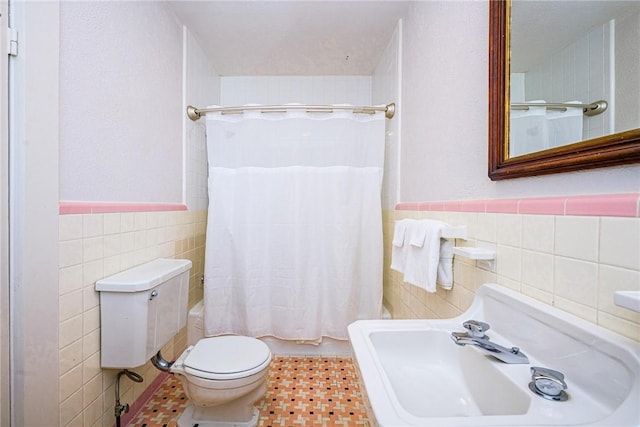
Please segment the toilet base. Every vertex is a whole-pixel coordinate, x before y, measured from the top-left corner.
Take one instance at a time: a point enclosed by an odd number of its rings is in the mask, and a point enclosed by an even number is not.
[[[247,421],[230,421],[228,418],[224,420],[217,419],[216,415],[223,415],[218,413],[214,413],[212,414],[210,410],[215,408],[196,408],[193,404],[189,404],[185,409],[183,413],[178,419],[178,427],[193,427],[194,425],[198,425],[198,427],[255,427],[259,420],[259,413],[258,409],[254,407],[251,412],[251,418]],[[205,414],[202,413],[204,409]]]

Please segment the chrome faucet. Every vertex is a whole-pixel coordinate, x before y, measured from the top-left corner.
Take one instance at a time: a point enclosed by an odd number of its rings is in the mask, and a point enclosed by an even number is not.
[[[506,363],[513,364],[520,364],[529,363],[528,357],[516,347],[507,348],[491,342],[489,337],[484,333],[491,328],[488,323],[473,320],[469,320],[463,323],[463,327],[468,331],[464,332],[452,332],[451,337],[454,342],[459,345],[464,346],[468,344],[476,346],[487,352],[494,357]]]

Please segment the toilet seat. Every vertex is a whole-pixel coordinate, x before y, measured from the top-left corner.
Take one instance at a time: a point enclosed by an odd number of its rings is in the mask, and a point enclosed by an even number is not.
[[[200,339],[194,346],[187,350],[188,354],[182,363],[186,373],[202,378],[214,380],[230,380],[248,377],[263,370],[270,364],[271,354],[269,347],[261,341],[250,337],[230,335]]]

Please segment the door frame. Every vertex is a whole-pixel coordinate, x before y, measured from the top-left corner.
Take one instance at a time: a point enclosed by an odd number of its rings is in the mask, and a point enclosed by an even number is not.
[[[11,352],[10,345],[10,302],[9,263],[9,147],[8,143],[9,133],[9,108],[8,48],[7,32],[9,27],[9,6],[7,1],[0,1],[0,137],[0,425],[9,426],[11,417],[11,393],[10,356]]]

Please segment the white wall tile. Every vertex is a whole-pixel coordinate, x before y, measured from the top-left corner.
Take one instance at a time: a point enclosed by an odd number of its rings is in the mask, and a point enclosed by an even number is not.
[[[78,394],[71,386],[64,391],[64,397],[69,396],[61,405],[61,419],[68,420],[69,425],[111,425],[113,418],[112,412],[113,398],[104,393],[113,393],[113,376],[100,368],[100,303],[99,293],[95,291],[95,282],[104,277],[160,256],[174,257],[177,245],[189,253],[194,262],[194,269],[200,269],[198,274],[202,274],[203,262],[206,213],[182,211],[178,212],[155,212],[139,214],[115,214],[101,215],[102,221],[84,218],[92,215],[79,215],[68,221],[59,219],[66,231],[59,234],[59,245],[65,248],[60,258],[59,279],[59,320],[59,369],[60,375],[68,374],[72,369],[81,370],[84,387],[80,396],[81,403],[76,401]],[[144,384],[134,393],[130,387],[131,401],[135,400],[149,384]],[[62,239],[81,235],[84,228],[91,231],[88,238],[67,240]],[[135,252],[136,235],[141,248]],[[175,245],[178,238],[185,239],[186,243]],[[101,222],[104,234],[98,233]],[[200,233],[197,238],[193,233]]]
[[[486,242],[495,243],[497,240],[497,214],[488,213],[480,216],[478,216],[474,231],[474,236],[475,234],[477,240],[481,240]]]
[[[134,213],[121,213],[120,216],[120,230],[122,233],[135,231],[135,218]]]
[[[505,215],[497,215],[497,224],[499,224],[497,228],[497,244],[502,245],[517,247],[522,247],[522,217],[518,215]]]
[[[65,426],[70,423],[73,419],[81,413],[83,408],[82,391],[81,389],[77,389],[79,390],[73,394],[67,399],[61,403],[60,408],[60,425]]]
[[[83,345],[82,340],[78,340],[65,347],[60,350],[59,359],[59,371],[61,375],[69,371],[73,368],[81,365],[83,358]]]
[[[60,348],[65,347],[76,341],[81,339],[83,330],[82,327],[82,315],[79,315],[59,323],[60,324],[59,333],[59,344]]]
[[[556,218],[555,241],[555,253],[562,256],[591,261],[597,261],[598,257],[599,218],[595,217],[559,216]]]
[[[75,316],[82,314],[83,308],[83,293],[81,289],[79,289],[69,293],[62,294],[59,299],[59,320],[64,321],[69,319]]]
[[[402,73],[401,64],[402,22],[399,21],[392,37],[382,54],[380,60],[373,73],[371,81],[372,105],[378,105],[387,104],[391,102],[395,103],[398,109],[393,120],[386,120],[385,139],[385,158],[382,197],[382,205],[385,210],[392,210],[399,201],[398,191],[399,175],[400,126],[402,112],[400,111],[401,99],[401,85]]]
[[[121,255],[118,253],[117,255],[105,257],[103,261],[103,266],[104,270],[103,271],[104,277],[107,277],[117,273],[123,270],[121,267]]]
[[[85,407],[83,413],[83,426],[93,426],[93,423],[97,421],[100,417],[102,415],[103,411],[102,399],[96,399],[87,405],[85,401]]]
[[[600,256],[599,261],[605,264],[638,270],[640,270],[640,219],[636,218],[602,218],[601,222],[600,239]]]
[[[135,250],[135,241],[136,233],[134,232],[126,232],[128,233],[124,233],[120,234],[120,238],[121,250],[122,253],[126,253],[131,252]]]
[[[60,400],[61,402],[67,399],[76,392],[81,389],[83,385],[82,370],[80,365],[79,365],[60,376]]]
[[[102,214],[97,214],[93,215],[83,215],[83,237],[86,238],[101,236],[104,234],[104,223]]]
[[[103,268],[103,261],[100,259],[98,259],[93,261],[85,263],[83,266],[83,285],[93,287],[96,281],[104,277]]]
[[[59,218],[59,239],[60,241],[81,239],[83,236],[83,215],[60,215]]]
[[[633,339],[640,341],[640,314],[613,305],[613,293],[617,290],[640,290],[640,268],[633,262],[639,259],[637,246],[640,239],[640,218],[578,217],[543,215],[489,214],[479,213],[463,215],[447,212],[395,211],[384,215],[388,221],[405,218],[453,220],[468,224],[471,235],[477,229],[491,237],[492,224],[497,221],[497,239],[511,244],[497,244],[497,274],[484,270],[465,260],[454,257],[454,290],[462,288],[471,294],[484,283],[497,283]],[[435,298],[428,293],[423,301],[418,301],[412,286],[406,285],[399,274],[390,273],[385,266],[385,301],[389,302],[394,317],[411,317],[413,313],[428,317],[437,317],[454,307],[462,312],[460,295],[440,292]],[[522,222],[522,240],[520,245],[509,237],[508,229],[518,225],[518,217]],[[389,245],[393,226],[385,228],[385,245]],[[469,240],[466,244],[479,245],[484,241]],[[621,268],[608,263],[625,264]],[[580,257],[595,259],[588,262]],[[556,251],[566,255],[553,254],[556,246]],[[467,283],[473,279],[473,287]]]
[[[100,314],[99,307],[95,307],[88,310],[83,313],[83,337],[97,330],[100,326]]]
[[[83,290],[83,310],[85,311],[98,306],[100,302],[99,297],[99,292],[94,289],[96,288],[92,285],[86,286]]]
[[[147,233],[143,230],[139,230],[135,232],[134,233],[134,250],[139,250],[145,248],[147,245],[146,239],[147,237]]]
[[[148,214],[145,212],[136,212],[133,214],[134,224],[134,230],[137,231],[145,230],[147,227],[147,218]]]
[[[86,382],[93,378],[101,372],[100,363],[100,353],[98,352],[84,359],[83,364],[83,380]]]
[[[121,250],[120,246],[121,244],[121,239],[120,234],[113,234],[104,236],[103,241],[103,257],[110,257],[119,254]]]
[[[121,213],[112,213],[103,215],[104,227],[104,235],[108,235],[120,233],[120,221]]]
[[[63,268],[68,267],[79,264],[83,263],[83,240],[68,240],[59,242],[59,266]]]
[[[225,106],[236,106],[254,103],[268,105],[274,105],[291,103],[316,104],[336,104],[343,103],[357,105],[371,105],[371,76],[263,76],[229,77],[221,77],[221,88],[220,103]]]
[[[522,292],[523,294],[549,305],[553,305],[554,297],[553,293],[544,291],[536,287],[532,287],[524,284],[522,286]]]
[[[608,73],[608,63],[611,57],[607,40],[608,32],[608,23],[595,27],[575,40],[569,45],[537,65],[532,67],[526,74],[526,79],[525,83],[527,100],[543,99],[549,102],[564,102],[576,100],[587,103],[602,99],[610,99],[607,87]],[[583,135],[585,139],[594,138],[603,135],[608,118],[607,113],[597,116],[584,118]]]
[[[559,296],[564,298],[593,308],[597,307],[597,264],[574,259],[556,256],[554,260],[554,293]]]
[[[504,277],[521,283],[522,265],[522,256],[521,249],[507,246],[497,245],[497,251],[496,255],[497,263],[497,271],[498,277]]]
[[[59,286],[59,294],[61,295],[81,289],[83,285],[83,270],[82,265],[76,265],[71,267],[61,268],[59,270],[59,276],[58,280]]]
[[[97,352],[100,350],[100,329],[98,328],[84,335],[82,340],[83,356],[84,359]]]
[[[523,284],[541,290],[545,292],[552,293],[554,288],[553,283],[554,261],[552,255],[544,253],[531,251],[523,250],[522,255],[522,263],[523,267],[522,280]]]
[[[104,240],[102,236],[98,237],[94,237],[88,238],[83,239],[82,243],[83,247],[83,262],[88,262],[101,259],[104,255]]]
[[[97,375],[84,384],[83,391],[83,400],[85,407],[92,402],[97,399],[102,392],[102,375]],[[102,412],[100,407],[99,415]]]
[[[632,322],[609,314],[602,311],[598,313],[598,324],[606,328],[616,332],[633,340],[640,342],[640,329],[637,322]]]
[[[557,295],[554,298],[554,306],[559,309],[574,315],[590,322],[595,323],[597,322],[597,312],[595,308],[588,306],[580,304],[580,303],[570,299],[566,299]]]
[[[555,224],[553,216],[541,215],[523,215],[523,233],[522,248],[540,252],[553,253],[554,245]]]
[[[621,318],[638,323],[640,323],[640,313],[639,313],[614,305],[614,291],[640,291],[640,271],[626,269],[604,265],[600,265],[599,269],[598,284],[598,309]]]

